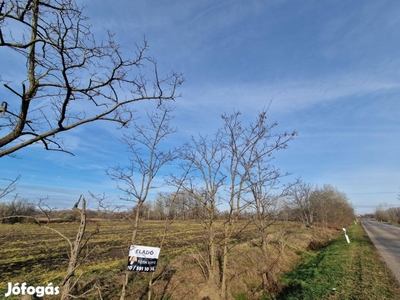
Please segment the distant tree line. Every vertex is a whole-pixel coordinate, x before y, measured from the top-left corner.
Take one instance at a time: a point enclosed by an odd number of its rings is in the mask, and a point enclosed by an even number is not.
[[[290,188],[285,195],[278,197],[272,197],[275,205],[273,211],[270,209],[269,219],[273,220],[302,222],[305,226],[310,228],[316,224],[327,226],[344,226],[354,219],[354,210],[345,194],[328,184],[319,187],[303,183],[299,183]],[[142,220],[203,220],[208,209],[188,193],[184,192],[177,193],[159,193],[154,199],[143,204],[140,208],[139,215]],[[34,222],[33,217],[40,221],[44,215],[37,204],[24,199],[15,199],[10,202],[0,202],[0,223]],[[118,211],[87,209],[86,213],[89,219],[108,219],[121,220],[132,214],[136,214],[137,206],[132,208]],[[400,208],[385,208],[380,204],[375,213],[375,218],[384,221],[400,222]],[[49,211],[53,222],[71,222],[78,220],[78,214],[68,209],[56,209]],[[257,214],[256,209],[249,205],[248,208],[242,211],[238,217],[239,220],[253,220]],[[225,220],[229,212],[221,208],[215,208],[214,215],[215,220]]]
[[[389,222],[395,224],[400,224],[400,207],[389,207],[385,204],[380,204],[376,209],[374,213],[374,216],[376,220],[384,222]]]
[[[279,197],[275,197],[274,202],[276,202],[273,211],[269,216],[270,219],[284,221],[296,221],[301,222],[307,227],[311,228],[316,224],[326,226],[334,226],[340,228],[351,222],[355,217],[354,209],[346,195],[327,183],[321,187],[303,183],[299,183],[290,188],[285,195]],[[177,197],[172,194],[158,194],[154,200],[144,203],[141,207],[139,214],[142,219],[153,220],[164,220],[168,219],[185,220],[201,220],[207,212],[206,207],[201,205],[192,195],[181,191]],[[255,218],[257,213],[253,207],[249,206],[248,208],[240,213],[239,220],[251,220]],[[222,208],[214,211],[216,220],[225,220],[228,212]]]
[[[31,203],[26,200],[22,199],[15,199],[8,203],[4,202],[0,202],[0,223],[9,223],[11,224],[26,221],[28,220],[30,216],[34,216],[37,213],[35,204]]]
[[[355,217],[354,208],[345,194],[328,184],[323,185],[322,187],[314,186],[310,184],[300,182],[300,183],[290,188],[287,197],[288,211],[285,213],[288,214],[288,219],[293,220],[302,221],[304,225],[311,228],[316,223],[332,226],[343,227],[352,221]]]

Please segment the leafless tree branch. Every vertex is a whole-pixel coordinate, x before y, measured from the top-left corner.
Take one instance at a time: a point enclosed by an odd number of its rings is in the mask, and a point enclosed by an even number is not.
[[[138,46],[129,59],[122,56],[119,45],[114,41],[114,35],[108,32],[106,41],[98,43],[92,33],[81,8],[72,0],[62,0],[50,3],[37,0],[11,0],[0,4],[0,48],[9,48],[28,61],[24,71],[27,77],[20,83],[21,88],[10,83],[3,84],[11,93],[9,99],[1,99],[7,106],[0,121],[0,128],[5,129],[0,137],[0,157],[11,154],[24,147],[41,142],[47,150],[55,150],[70,153],[59,141],[59,133],[96,121],[112,121],[124,127],[131,121],[135,102],[156,100],[159,106],[164,101],[173,100],[178,96],[176,89],[185,81],[180,73],[172,72],[162,78],[158,72],[156,60],[147,56],[148,46],[146,39]],[[31,33],[29,37],[13,32],[14,25],[20,26],[23,31]],[[36,108],[40,102],[41,108],[39,112]],[[12,78],[7,82],[14,82]]]

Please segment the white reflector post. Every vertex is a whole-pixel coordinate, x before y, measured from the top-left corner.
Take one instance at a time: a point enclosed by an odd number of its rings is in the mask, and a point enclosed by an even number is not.
[[[350,244],[350,242],[349,238],[347,234],[345,234],[345,236],[348,244],[349,242]]]

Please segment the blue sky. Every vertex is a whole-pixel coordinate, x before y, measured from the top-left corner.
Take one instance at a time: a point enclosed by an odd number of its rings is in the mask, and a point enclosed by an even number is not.
[[[397,196],[400,190],[400,98],[400,33],[400,2],[380,0],[354,1],[278,1],[234,1],[156,1],[152,0],[82,1],[92,24],[92,30],[100,39],[107,28],[114,32],[125,56],[146,36],[150,47],[150,54],[157,59],[161,72],[173,70],[183,73],[186,81],[180,89],[182,97],[177,99],[174,124],[180,131],[173,137],[174,145],[186,141],[192,135],[212,133],[222,124],[219,117],[223,112],[241,111],[246,118],[254,118],[259,111],[271,104],[269,114],[271,121],[278,121],[280,131],[298,131],[299,135],[286,150],[278,153],[275,163],[281,170],[293,173],[292,177],[316,184],[330,184],[347,194],[357,213],[372,212],[378,204],[385,203],[389,206],[400,206]],[[105,175],[104,168],[124,162],[124,147],[115,139],[121,135],[107,123],[96,123],[64,134],[67,146],[75,155],[47,152],[38,144],[19,151],[19,159],[2,158],[2,178],[11,178],[22,175],[17,191],[21,197],[33,200],[48,195],[51,201],[62,207],[69,207],[79,196],[89,191],[116,195],[115,184]],[[142,114],[148,105],[142,103],[138,108],[138,114]]]

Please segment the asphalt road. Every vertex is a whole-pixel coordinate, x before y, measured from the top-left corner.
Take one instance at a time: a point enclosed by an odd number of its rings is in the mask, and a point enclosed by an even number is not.
[[[367,233],[384,260],[395,276],[400,284],[400,227],[385,224],[378,222],[372,221],[369,219],[363,219],[362,224],[364,228]]]

